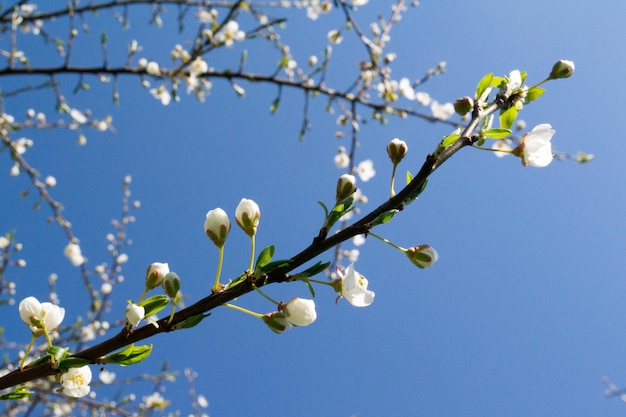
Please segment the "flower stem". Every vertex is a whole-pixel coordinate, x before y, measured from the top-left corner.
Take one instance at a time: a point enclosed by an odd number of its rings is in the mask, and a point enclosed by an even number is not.
[[[393,168],[391,177],[390,190],[390,197],[394,197],[395,195],[394,185],[395,183],[395,176],[397,164],[393,164]]]
[[[253,288],[262,296],[273,304],[277,305],[280,304],[266,294],[259,288],[255,285],[253,283]]]
[[[29,353],[33,346],[35,341],[36,337],[33,333],[29,344],[19,365],[19,369],[21,370],[24,368],[24,364],[26,360],[28,357]]]
[[[495,152],[509,153],[514,154],[514,150],[510,149],[503,149],[487,148],[481,147],[474,145],[472,145],[473,148],[479,150]]]
[[[255,235],[252,235],[251,238],[251,253],[249,267],[248,269],[250,273],[254,272],[253,269],[254,260],[255,252]]]
[[[226,303],[225,303],[221,305],[241,312],[242,312],[253,316],[258,318],[262,318],[264,316],[263,315],[246,309],[232,304]]]
[[[148,287],[145,287],[145,288],[140,297],[138,300],[137,304],[140,304],[144,298],[147,294],[148,290],[149,291]]]
[[[171,299],[172,303],[172,310],[169,318],[167,324],[169,325],[172,321],[175,314],[176,302],[174,298]]]
[[[387,239],[377,235],[371,231],[367,233],[369,234],[367,235],[372,236],[382,241],[399,250],[403,252],[406,252],[407,249],[401,247],[393,243]]]
[[[221,272],[223,261],[224,250],[224,246],[220,246],[222,247],[219,247],[219,257],[217,270],[214,284],[213,289],[217,289],[219,287]]]

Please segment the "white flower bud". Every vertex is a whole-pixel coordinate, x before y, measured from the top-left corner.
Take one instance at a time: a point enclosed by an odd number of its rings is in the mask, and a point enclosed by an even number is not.
[[[217,208],[207,212],[204,227],[205,233],[213,242],[218,247],[222,247],[224,244],[228,234],[231,228],[231,224],[227,214],[222,208]]]
[[[258,205],[252,200],[243,198],[240,202],[236,209],[235,216],[237,224],[241,227],[244,232],[250,236],[254,236],[256,233],[260,217],[260,210]]]
[[[316,320],[317,316],[315,309],[315,304],[313,300],[298,298],[294,298],[285,306],[284,311],[286,318],[292,325],[299,326],[308,326]]]

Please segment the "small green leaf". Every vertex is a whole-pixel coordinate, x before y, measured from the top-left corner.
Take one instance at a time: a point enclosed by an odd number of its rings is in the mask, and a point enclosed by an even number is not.
[[[458,139],[460,138],[460,134],[458,134],[454,133],[447,136],[442,140],[441,145],[442,147],[446,148],[451,145]]]
[[[168,296],[163,294],[158,294],[160,295],[155,295],[147,298],[137,305],[144,307],[145,311],[145,316],[147,317],[155,314],[162,310],[169,304],[170,300]]]
[[[368,223],[367,224],[367,228],[371,228],[378,225],[383,224],[391,220],[398,211],[397,209],[392,209],[394,210],[389,210],[384,212],[379,215],[372,221]]]
[[[121,366],[125,366],[134,364],[139,362],[147,358],[150,354],[152,349],[152,345],[148,345],[140,346],[135,347],[133,343],[131,345],[125,348],[121,351],[110,355],[105,357],[102,362],[104,364],[118,364]]]
[[[412,174],[408,171],[406,173],[406,183],[407,185],[411,182],[413,178]]]
[[[274,252],[274,247],[275,246],[271,245],[262,250],[259,255],[256,261],[255,268],[256,269],[261,268],[266,265],[270,262],[273,256]]]
[[[28,390],[23,386],[21,386],[10,392],[0,395],[0,401],[7,400],[15,400],[27,398],[33,394],[33,392]]]
[[[498,139],[502,139],[508,137],[513,132],[509,129],[497,128],[492,128],[482,132],[482,136],[486,138]]]
[[[514,123],[517,116],[518,111],[515,106],[511,106],[509,109],[500,112],[499,121],[500,119],[500,124],[501,128],[506,129],[510,129]]]
[[[263,273],[267,273],[272,271],[281,267],[287,266],[292,262],[289,258],[285,260],[279,260],[267,263],[267,264],[259,268],[259,270]]]
[[[206,313],[208,314],[200,314],[189,317],[181,322],[173,326],[173,329],[176,330],[185,329],[194,327],[202,321],[202,320],[210,315],[210,313]]]
[[[101,35],[101,44],[106,44],[107,40],[107,36],[105,32],[102,32]]]
[[[322,272],[328,268],[331,264],[330,262],[323,263],[319,260],[316,264],[309,268],[299,273],[295,274],[295,275],[305,277],[303,278],[308,278],[316,275]]]
[[[327,208],[326,206],[323,202],[319,201],[317,203],[322,207],[325,213],[325,217],[329,217],[328,216],[329,213]]]
[[[88,365],[90,361],[82,358],[72,357],[67,357],[60,362],[58,367],[62,373],[64,373],[71,368],[76,368]]]
[[[491,81],[491,86],[494,87],[501,87],[503,83],[504,85],[506,82],[505,78],[503,77],[494,76]]]
[[[310,292],[312,298],[315,298],[315,292],[313,287],[309,281],[307,280],[304,281],[308,288]]]
[[[527,92],[526,96],[524,100],[525,103],[529,103],[535,100],[545,93],[545,89],[544,89],[540,87],[531,87]]]
[[[476,98],[480,98],[491,84],[491,82],[493,78],[493,73],[489,73],[484,76],[479,82],[476,89]]]
[[[47,354],[56,361],[58,362],[64,359],[67,354],[67,349],[56,346],[50,346],[46,351]]]

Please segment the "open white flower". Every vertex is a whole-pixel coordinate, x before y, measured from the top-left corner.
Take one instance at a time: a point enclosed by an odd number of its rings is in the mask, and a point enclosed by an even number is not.
[[[363,307],[371,305],[374,301],[375,293],[372,291],[367,289],[368,285],[368,280],[354,269],[354,264],[352,263],[347,268],[343,274],[339,272],[340,278],[339,282],[340,286],[340,296],[344,297],[349,303],[356,307]]]
[[[432,101],[430,105],[432,114],[436,118],[443,120],[448,120],[455,112],[453,103],[449,103],[441,104],[436,101]]]
[[[298,326],[308,326],[316,320],[317,316],[315,309],[315,304],[313,300],[298,298],[294,298],[286,305],[284,311],[286,319],[293,325]]]
[[[69,243],[64,250],[64,254],[70,261],[74,266],[79,266],[83,264],[86,260],[82,254],[81,249],[79,245],[75,243]]]
[[[224,25],[220,31],[216,34],[214,38],[217,43],[222,43],[228,47],[231,47],[235,41],[241,41],[245,39],[245,32],[239,30],[239,25],[237,21],[231,20]]]
[[[375,176],[376,172],[373,166],[373,162],[370,158],[359,163],[356,168],[356,172],[359,176],[360,179],[364,182],[368,181]]]
[[[514,154],[522,158],[522,164],[525,166],[544,167],[550,164],[553,159],[551,140],[555,132],[550,124],[540,124],[534,128],[521,139],[518,147],[514,150]]]
[[[40,303],[36,298],[31,296],[21,301],[18,308],[21,319],[29,326],[33,334],[37,336],[44,334],[44,329],[48,332],[52,331],[58,328],[64,318],[65,310],[58,306],[48,302]]]
[[[88,365],[78,368],[71,368],[65,373],[60,376],[60,381],[63,386],[63,393],[69,396],[78,398],[79,397],[83,397],[90,392],[90,388],[89,384],[92,378],[92,373]]]

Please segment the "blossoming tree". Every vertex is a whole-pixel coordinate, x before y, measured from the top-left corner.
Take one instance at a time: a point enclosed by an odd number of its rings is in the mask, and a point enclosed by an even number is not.
[[[391,32],[413,3],[397,0],[385,5],[386,14],[364,29],[358,13],[366,7],[381,7],[366,0],[304,1],[145,1],[121,0],[116,2],[96,1],[82,4],[75,0],[64,5],[21,0],[0,10],[0,24],[3,29],[1,78],[7,82],[1,94],[7,99],[0,121],[3,157],[11,160],[10,175],[27,177],[66,238],[65,256],[80,272],[91,308],[83,318],[69,316],[55,297],[42,303],[30,294],[31,288],[11,280],[11,270],[26,264],[15,256],[21,245],[12,231],[1,237],[0,293],[5,313],[19,316],[31,333],[31,342],[8,346],[0,382],[1,396],[10,415],[51,410],[55,413],[70,413],[67,402],[56,396],[58,391],[77,399],[92,395],[92,368],[107,367],[98,378],[105,384],[111,381],[110,369],[151,360],[152,338],[161,333],[199,332],[208,315],[221,306],[247,314],[276,334],[311,325],[319,318],[315,303],[345,300],[354,307],[368,307],[376,300],[368,279],[357,270],[358,249],[342,250],[347,241],[360,245],[367,239],[380,240],[402,253],[419,269],[429,268],[439,261],[439,252],[429,244],[414,244],[406,249],[383,237],[379,227],[389,222],[403,222],[404,212],[426,189],[430,175],[463,148],[518,158],[526,167],[546,167],[556,158],[587,162],[593,157],[582,153],[574,155],[555,151],[551,142],[556,129],[544,122],[528,131],[518,116],[524,107],[543,96],[545,83],[572,76],[575,66],[570,60],[559,60],[539,76],[515,70],[499,75],[490,73],[476,81],[476,88],[454,102],[438,103],[424,90],[427,81],[445,71],[445,62],[438,63],[418,80],[392,76],[391,67],[397,55],[387,50]],[[217,249],[216,276],[204,294],[185,294],[185,279],[169,267],[172,261],[157,253],[145,272],[143,293],[126,294],[127,304],[113,303],[112,290],[121,288],[120,271],[129,258],[122,250],[126,243],[126,227],[135,219],[131,213],[138,205],[130,202],[130,177],[125,178],[122,220],[115,223],[116,233],[109,238],[114,264],[93,266],[83,253],[82,243],[54,194],[56,179],[51,175],[43,178],[28,159],[36,142],[28,133],[64,129],[77,132],[79,144],[84,145],[92,131],[114,132],[113,118],[76,106],[66,93],[89,90],[91,83],[109,85],[112,102],[124,107],[123,79],[131,79],[140,91],[165,106],[175,106],[180,100],[197,100],[200,107],[211,104],[210,93],[221,80],[240,96],[246,94],[243,83],[271,85],[278,91],[270,101],[270,112],[278,112],[286,90],[297,91],[304,99],[300,139],[311,131],[310,108],[323,96],[327,110],[339,112],[336,122],[352,140],[329,155],[340,170],[333,202],[320,203],[323,219],[310,219],[318,231],[308,245],[275,258],[275,245],[256,248],[262,209],[253,199],[243,197],[231,217],[250,242],[247,260],[238,275],[223,277],[222,269],[231,228],[230,215],[216,204],[206,208],[204,232]],[[449,131],[443,138],[437,136],[419,167],[407,166],[405,176],[396,171],[409,152],[409,145],[390,131],[385,143],[391,174],[387,197],[368,210],[362,204],[366,199],[359,184],[377,175],[371,158],[358,161],[359,134],[368,120],[383,123],[389,118],[413,118],[441,124]],[[98,38],[99,54],[93,54],[93,35],[88,31],[109,13],[130,33],[131,16],[146,14],[155,29],[174,24],[173,11],[181,33],[164,39],[169,58],[152,58],[142,50],[154,48],[150,40],[125,42],[111,29]],[[311,54],[304,64],[295,59],[297,46],[280,36],[287,18],[303,14],[312,21],[335,15],[339,24],[327,32],[321,54]],[[348,37],[354,38],[365,52],[349,82],[331,86],[333,49]],[[129,414],[162,408],[164,401],[156,393],[140,403],[125,397],[125,405],[95,401],[78,403],[81,408]],[[253,51],[276,52],[276,65],[262,71],[249,68],[247,49],[240,49],[236,70],[221,53],[248,43]],[[11,112],[10,97],[28,101],[42,91],[52,92],[55,101],[44,111],[33,110],[44,105],[33,102],[23,118]],[[289,283],[295,293],[285,301],[274,298],[267,289],[276,283]],[[269,302],[269,311],[256,312],[244,306],[253,293]],[[168,372],[155,375],[157,382],[169,378]],[[201,407],[205,399],[196,396],[191,400]],[[12,299],[21,300],[15,309]],[[32,44],[33,37],[44,44]]]

